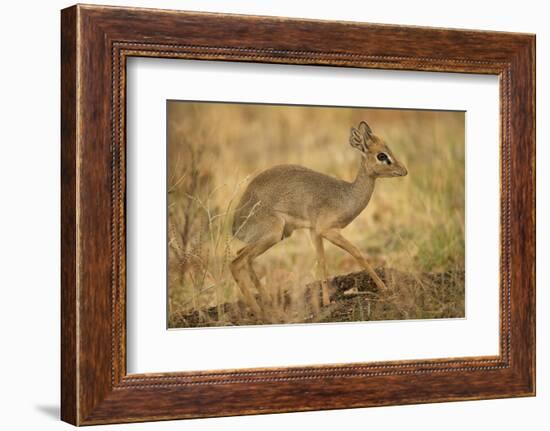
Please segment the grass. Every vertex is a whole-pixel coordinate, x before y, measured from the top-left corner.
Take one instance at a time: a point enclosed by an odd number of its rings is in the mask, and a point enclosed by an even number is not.
[[[348,143],[350,127],[362,120],[367,120],[376,134],[384,139],[397,157],[405,164],[410,174],[406,178],[379,179],[369,206],[342,233],[368,255],[373,266],[396,269],[421,279],[427,273],[464,273],[464,114],[459,112],[301,107],[204,103],[170,102],[168,106],[168,259],[169,327],[189,326],[185,317],[194,312],[197,326],[211,326],[254,323],[244,308],[240,316],[229,318],[224,304],[237,302],[241,299],[239,290],[229,271],[229,263],[242,245],[231,233],[232,214],[249,180],[263,169],[282,163],[294,163],[351,181],[357,172],[360,156]],[[312,305],[306,300],[305,287],[318,279],[314,251],[306,231],[296,231],[291,237],[278,244],[255,261],[255,269],[274,299],[269,305],[274,321],[288,323],[311,320]],[[367,308],[355,306],[353,314],[355,320],[455,317],[464,316],[464,284],[462,279],[453,286],[444,304],[436,288],[419,283],[411,284],[396,283],[393,298],[370,302]],[[359,270],[353,258],[328,243],[325,248],[331,276]],[[216,308],[215,318],[205,310]]]

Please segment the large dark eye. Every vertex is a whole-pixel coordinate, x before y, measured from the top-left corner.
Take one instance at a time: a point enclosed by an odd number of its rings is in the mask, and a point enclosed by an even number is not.
[[[382,153],[382,152],[377,154],[377,159],[382,162],[389,162],[389,159],[386,153]]]

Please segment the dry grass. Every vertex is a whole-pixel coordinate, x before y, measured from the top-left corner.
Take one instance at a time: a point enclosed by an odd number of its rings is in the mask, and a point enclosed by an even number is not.
[[[342,233],[366,253],[375,267],[395,268],[419,280],[427,273],[459,273],[464,271],[464,114],[455,112],[301,107],[204,103],[170,102],[168,106],[168,157],[169,253],[168,259],[169,327],[189,326],[185,316],[195,312],[198,327],[236,324],[234,317],[228,318],[223,304],[239,302],[241,296],[227,266],[242,244],[231,235],[232,214],[248,180],[263,169],[282,163],[296,163],[342,179],[353,180],[361,157],[348,144],[349,128],[365,118],[378,136],[384,138],[394,153],[407,167],[409,174],[406,178],[379,179],[369,206]],[[255,269],[275,300],[268,305],[274,321],[286,323],[322,320],[311,318],[311,306],[306,299],[305,287],[317,279],[315,254],[306,231],[296,231],[292,237],[276,245],[256,261]],[[423,283],[394,283],[395,296],[372,303],[368,310],[383,310],[368,315],[365,319],[458,317],[464,314],[464,280],[454,286],[452,294],[443,301]],[[335,247],[326,245],[330,273],[334,275],[350,273],[358,269],[354,259]],[[238,324],[257,323],[244,310]],[[217,308],[215,319],[206,310]],[[382,313],[389,308],[399,312]]]

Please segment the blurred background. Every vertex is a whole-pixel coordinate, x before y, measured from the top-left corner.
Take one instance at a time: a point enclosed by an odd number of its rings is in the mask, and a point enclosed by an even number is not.
[[[227,266],[243,244],[231,234],[232,213],[250,179],[263,170],[278,164],[297,164],[349,181],[354,179],[359,167],[360,154],[349,145],[350,128],[365,119],[378,137],[383,138],[398,159],[405,164],[410,174],[405,178],[378,179],[373,196],[367,208],[341,233],[365,253],[374,267],[391,269],[407,276],[393,280],[395,295],[382,301],[371,300],[351,313],[349,319],[322,316],[313,318],[303,299],[304,287],[318,280],[315,253],[306,230],[295,231],[292,236],[273,247],[255,261],[255,268],[261,280],[275,295],[283,293],[291,296],[293,305],[281,305],[283,317],[278,323],[345,320],[377,320],[464,317],[464,268],[465,112],[296,106],[170,101],[167,107],[168,149],[168,251],[169,327],[210,326],[253,323],[243,314],[236,318],[226,311],[226,304],[238,302],[241,295]],[[331,277],[360,270],[353,258],[333,245],[324,243]],[[439,283],[428,282],[434,274],[445,275]]]

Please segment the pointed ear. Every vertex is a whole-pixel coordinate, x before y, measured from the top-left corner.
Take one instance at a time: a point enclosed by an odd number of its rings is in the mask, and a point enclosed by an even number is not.
[[[361,121],[359,125],[359,132],[368,139],[365,140],[367,140],[374,134],[368,124],[364,121]]]
[[[352,127],[351,130],[350,136],[350,140],[349,141],[351,146],[357,149],[362,152],[366,152],[368,150],[367,149],[363,135],[358,129]]]
[[[355,148],[365,153],[369,152],[368,151],[368,144],[371,139],[373,135],[372,131],[366,122],[362,121],[357,128],[352,128],[350,136],[350,144]]]

